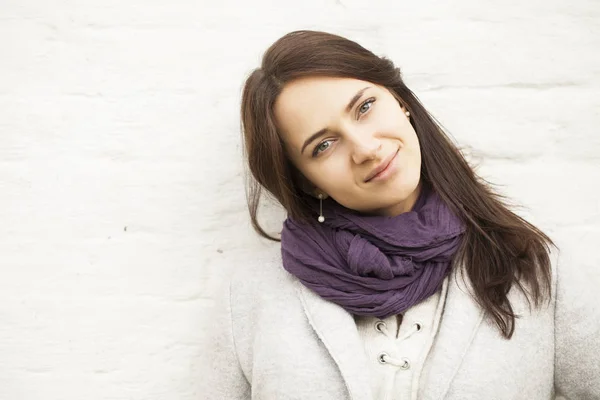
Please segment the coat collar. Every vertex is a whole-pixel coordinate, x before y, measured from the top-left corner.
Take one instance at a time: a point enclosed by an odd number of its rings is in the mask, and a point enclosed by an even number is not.
[[[325,300],[313,291],[304,286],[300,281],[296,280],[297,290],[305,312],[312,327],[331,355],[338,367],[352,400],[373,400],[371,389],[366,372],[368,363],[363,347],[353,316],[335,303]]]
[[[424,399],[443,399],[450,387],[451,382],[458,371],[467,352],[471,345],[484,317],[484,312],[476,302],[470,293],[474,293],[465,272],[464,280],[459,268],[455,268],[450,277],[445,305],[435,340],[427,360],[429,368],[429,380],[422,385]]]
[[[345,382],[352,400],[373,400],[368,374],[364,372],[368,370],[368,362],[353,316],[337,304],[325,300],[300,282],[296,281],[297,292],[309,321],[312,327],[337,365]],[[483,312],[473,300],[467,289],[468,284],[464,283],[456,267],[450,277],[447,296],[437,336],[427,362],[431,365],[428,376],[436,381],[431,384],[425,382],[423,396],[428,399],[443,399],[468,349],[483,318]]]

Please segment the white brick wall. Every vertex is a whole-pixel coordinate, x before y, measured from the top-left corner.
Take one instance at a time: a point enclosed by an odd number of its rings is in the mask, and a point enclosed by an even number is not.
[[[242,178],[238,110],[242,81],[267,46],[283,33],[304,27],[341,33],[396,61],[414,91],[479,163],[481,173],[527,209],[521,211],[588,262],[600,261],[595,249],[600,235],[600,133],[600,4],[597,0],[491,1],[461,0],[449,2],[391,0],[375,2],[353,0],[288,2],[279,1],[103,0],[67,1],[1,0],[0,5],[0,367],[0,400],[203,399],[197,391],[200,331],[203,315],[222,276],[258,252],[278,251],[277,247],[259,240],[249,229]],[[281,221],[276,211],[266,210],[274,230]]]

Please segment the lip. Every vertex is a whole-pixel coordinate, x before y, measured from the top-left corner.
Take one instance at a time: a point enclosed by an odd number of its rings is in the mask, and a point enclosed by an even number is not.
[[[399,149],[398,149],[393,153],[391,154],[385,159],[366,176],[365,182],[369,182],[374,179],[380,177],[378,176],[382,176],[381,173],[387,171],[389,166],[391,165],[399,151]]]

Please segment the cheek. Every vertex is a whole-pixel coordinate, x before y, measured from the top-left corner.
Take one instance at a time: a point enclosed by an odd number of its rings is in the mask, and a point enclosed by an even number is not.
[[[412,146],[412,143],[416,140],[413,128],[409,121],[401,116],[396,114],[394,117],[387,117],[378,118],[372,127],[373,131],[384,137],[399,140]]]
[[[321,188],[331,194],[344,192],[348,190],[348,189],[354,181],[351,168],[348,164],[348,160],[346,160],[341,157],[330,157],[328,160],[324,160],[324,162],[317,164],[309,171],[307,171],[315,185]]]
[[[402,141],[409,147],[414,151],[419,151],[419,141],[415,131],[412,125],[406,117],[399,125],[397,128],[400,135]]]
[[[422,163],[420,148],[417,140],[416,136],[411,136],[410,141],[407,145],[407,155],[404,160],[405,168],[409,175],[414,176],[420,176]]]

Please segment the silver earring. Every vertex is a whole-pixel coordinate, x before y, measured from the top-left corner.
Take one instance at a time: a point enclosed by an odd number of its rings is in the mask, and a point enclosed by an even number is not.
[[[411,112],[407,111],[405,113],[407,117],[410,117],[410,113]]]
[[[322,205],[323,195],[321,194],[319,194],[318,197],[320,201],[320,206],[319,204],[320,210],[320,214],[318,218],[318,220],[320,223],[324,222],[325,218],[323,215],[322,209]]]

